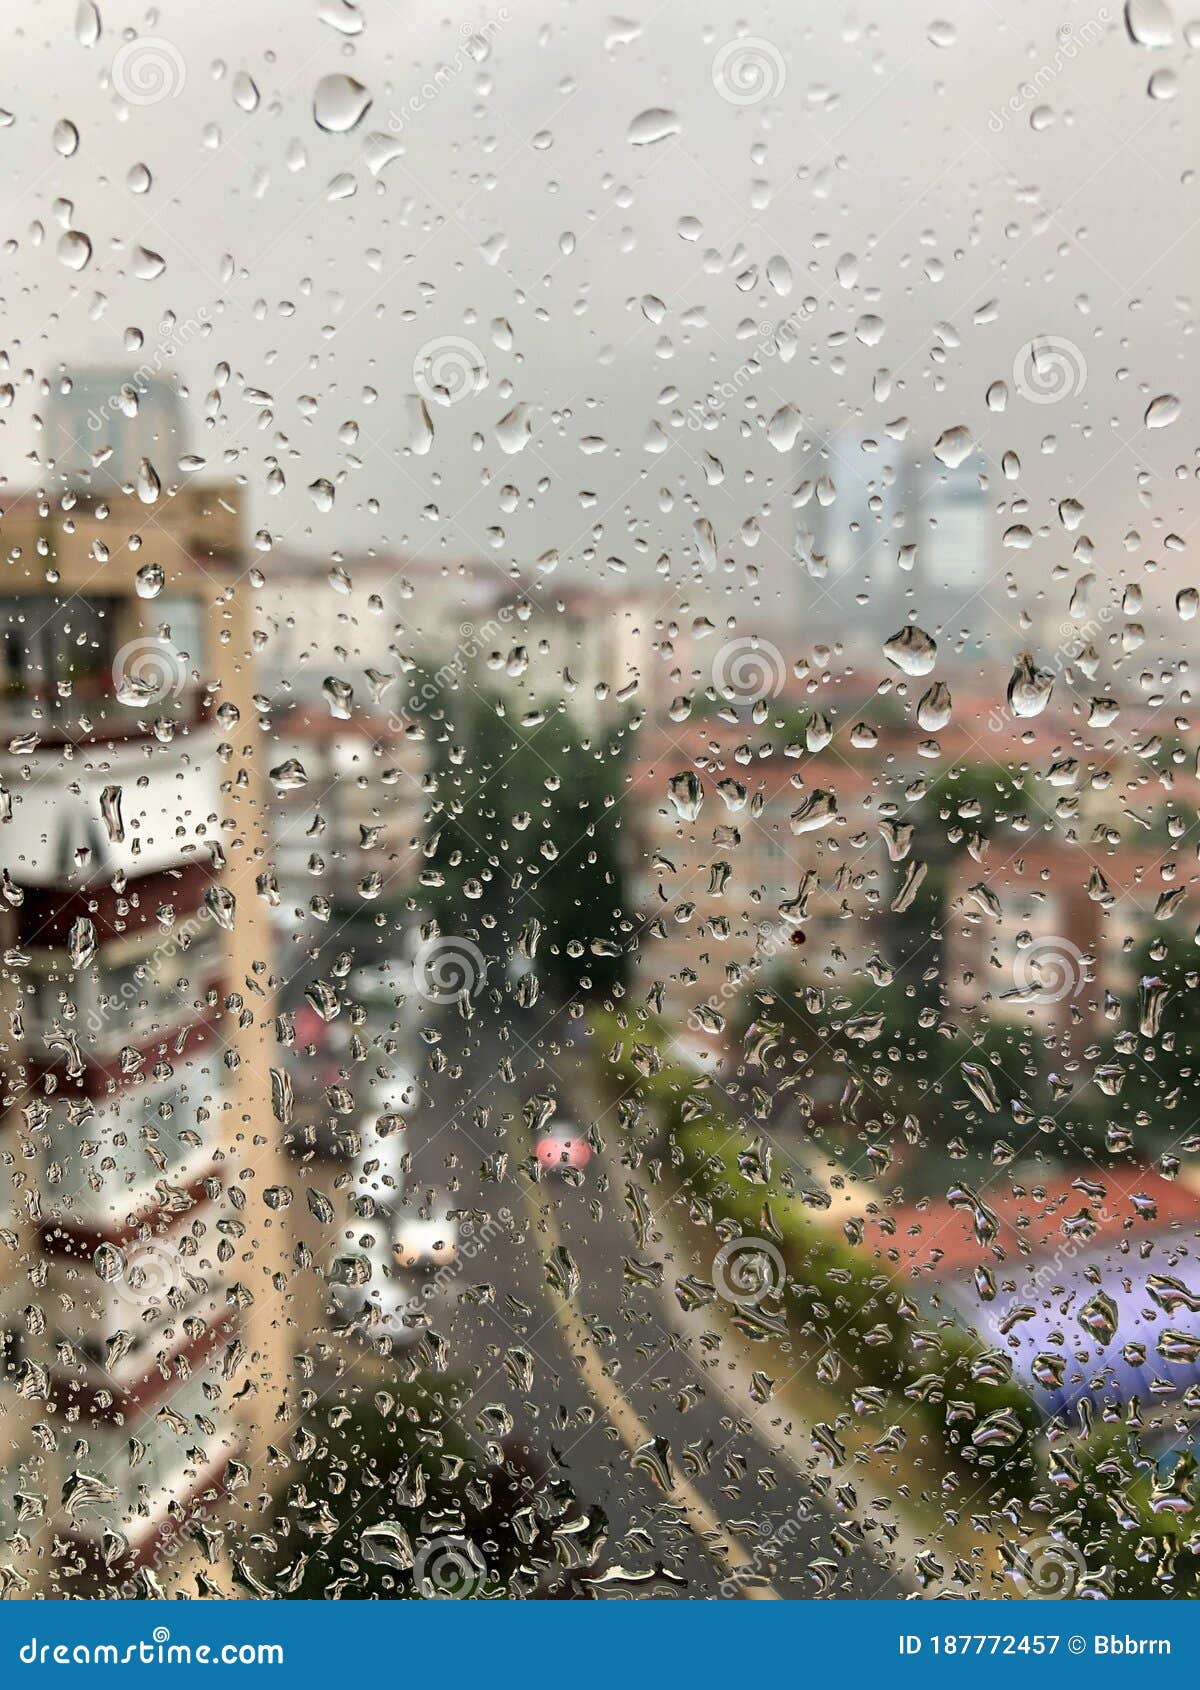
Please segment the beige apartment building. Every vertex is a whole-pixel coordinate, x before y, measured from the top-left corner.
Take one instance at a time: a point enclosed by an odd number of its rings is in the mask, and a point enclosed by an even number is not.
[[[272,1105],[272,1068],[278,1065],[268,909],[256,884],[268,868],[264,829],[265,749],[258,729],[240,493],[229,487],[161,487],[142,471],[135,489],[22,495],[2,510],[3,748],[0,775],[4,1013],[0,1033],[4,1088],[0,1175],[8,1379],[2,1410],[10,1458],[3,1488],[9,1563],[20,1590],[51,1595],[118,1585],[144,1595],[198,1569],[227,1593],[231,1525],[287,1447],[292,1351],[303,1346],[294,1316],[289,1174]],[[203,1533],[164,1553],[194,1517],[210,1523]]]

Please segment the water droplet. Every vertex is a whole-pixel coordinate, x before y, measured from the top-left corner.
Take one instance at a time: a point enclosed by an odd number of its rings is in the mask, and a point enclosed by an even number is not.
[[[633,145],[651,145],[681,132],[682,127],[676,112],[665,108],[650,108],[637,115],[629,125],[628,138]]]
[[[313,115],[318,128],[333,134],[342,134],[353,130],[361,120],[372,103],[372,98],[368,90],[354,78],[339,72],[321,78],[314,91]]]
[[[1144,414],[1144,424],[1149,429],[1161,429],[1173,424],[1180,414],[1181,408],[1180,400],[1175,395],[1165,394],[1157,397],[1150,402]]]
[[[908,624],[884,643],[883,650],[888,660],[909,676],[922,676],[931,672],[936,662],[937,646],[932,636],[914,624]]]
[[[668,795],[676,812],[682,819],[690,821],[697,819],[703,802],[703,788],[699,778],[692,770],[686,770],[672,777],[668,783]]]
[[[1175,72],[1167,67],[1153,72],[1148,80],[1147,93],[1152,100],[1167,101],[1175,98],[1179,91],[1179,81]]]
[[[253,79],[246,72],[238,72],[234,78],[232,91],[235,104],[244,112],[250,113],[256,110],[260,102],[260,91]]]
[[[951,720],[952,710],[951,694],[947,686],[939,681],[927,690],[919,702],[917,710],[918,723],[925,731],[936,732],[946,727]]]
[[[279,793],[299,789],[308,783],[308,775],[303,765],[297,758],[291,758],[270,770],[269,777]]]
[[[1019,718],[1030,718],[1039,715],[1049,702],[1055,679],[1053,671],[1038,669],[1031,654],[1027,651],[1019,654],[1007,690],[1007,700],[1013,715]]]
[[[79,271],[85,268],[92,255],[92,244],[87,235],[77,230],[69,229],[60,237],[57,248],[58,259],[69,269]]]
[[[352,716],[353,686],[343,679],[330,675],[322,682],[322,692],[327,702],[332,716],[341,720],[350,720]]]
[[[135,579],[135,588],[138,596],[144,599],[153,599],[161,592],[165,582],[165,573],[158,563],[149,563],[138,569]]]
[[[770,419],[767,430],[769,442],[778,452],[791,452],[803,425],[802,415],[792,404],[788,403],[779,408]]]
[[[141,245],[135,247],[133,255],[133,270],[136,277],[142,280],[155,280],[165,272],[166,262],[163,256]]]
[[[941,433],[935,442],[933,448],[934,455],[950,469],[958,468],[970,454],[972,447],[972,438],[970,430],[964,425],[957,425]]]
[[[138,499],[144,504],[154,504],[161,497],[161,484],[155,469],[148,459],[142,458],[139,462],[135,480],[135,486]]]
[[[93,0],[81,0],[75,15],[75,32],[78,43],[85,48],[96,45],[101,37],[101,21],[99,12]]]
[[[368,1527],[361,1533],[359,1541],[364,1561],[370,1564],[388,1567],[398,1571],[408,1571],[414,1567],[413,1549],[408,1534],[397,1521],[385,1520]]]
[[[502,451],[509,455],[514,455],[522,451],[531,437],[531,425],[528,406],[522,403],[515,406],[496,424],[495,433],[496,439]]]
[[[1135,44],[1150,48],[1162,48],[1170,45],[1174,38],[1172,14],[1166,0],[1125,0],[1125,23],[1130,40]]]

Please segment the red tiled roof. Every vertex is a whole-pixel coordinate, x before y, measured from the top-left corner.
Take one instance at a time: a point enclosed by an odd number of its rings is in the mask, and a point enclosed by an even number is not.
[[[1000,1222],[995,1244],[1011,1256],[1025,1250],[1048,1255],[1070,1242],[1063,1225],[1086,1207],[1098,1225],[1086,1247],[1093,1251],[1129,1232],[1135,1240],[1150,1228],[1194,1225],[1200,1238],[1200,1194],[1181,1183],[1166,1180],[1150,1168],[1123,1172],[1118,1176],[1099,1174],[1089,1166],[1020,1188],[984,1189],[977,1194]],[[905,1273],[914,1268],[948,1274],[988,1261],[992,1246],[981,1246],[976,1238],[971,1208],[940,1199],[889,1211],[896,1233],[883,1242],[900,1252]],[[1077,1180],[1106,1189],[1102,1198],[1079,1188]]]

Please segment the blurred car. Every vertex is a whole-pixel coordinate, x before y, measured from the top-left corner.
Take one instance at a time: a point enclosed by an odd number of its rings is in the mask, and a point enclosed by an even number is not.
[[[397,1267],[413,1272],[434,1272],[440,1268],[454,1266],[457,1261],[457,1224],[444,1215],[428,1219],[407,1216],[399,1222],[392,1243],[392,1255]]]
[[[458,1222],[448,1213],[418,1213],[409,1195],[409,1178],[404,1163],[405,1151],[402,1139],[397,1135],[373,1140],[356,1161],[352,1189],[361,1227],[358,1249],[338,1257],[329,1276],[333,1317],[338,1327],[360,1328],[368,1340],[385,1333],[396,1344],[413,1343],[423,1329],[419,1315],[442,1287],[438,1275],[455,1271],[458,1255]]]
[[[376,1085],[371,1096],[372,1106],[359,1118],[358,1127],[364,1145],[370,1145],[377,1135],[391,1130],[384,1123],[394,1118],[403,1116],[414,1109],[420,1097],[418,1082],[413,1071],[401,1066],[396,1068],[388,1079]]]
[[[591,1160],[592,1150],[580,1128],[568,1122],[560,1122],[547,1127],[536,1141],[535,1153],[538,1164],[544,1172],[567,1173],[571,1171],[582,1172]]]

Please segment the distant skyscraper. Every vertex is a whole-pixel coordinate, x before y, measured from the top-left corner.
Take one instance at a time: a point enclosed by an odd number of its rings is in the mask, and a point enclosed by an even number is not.
[[[55,384],[47,419],[51,455],[60,484],[107,493],[135,485],[141,461],[150,462],[161,481],[178,475],[180,461],[185,452],[183,408],[175,384],[148,369],[121,367],[84,369]]]
[[[879,645],[913,616],[930,631],[955,636],[965,627],[977,638],[990,625],[999,583],[993,580],[995,547],[991,513],[976,456],[950,471],[932,457],[889,442],[842,434],[818,449],[809,445],[801,461],[798,483],[803,495],[796,514],[796,547],[803,578],[801,620],[813,641],[838,641],[847,646]]]
[[[916,475],[919,488],[914,536],[917,552],[915,567],[921,602],[949,638],[966,629],[973,641],[992,629],[995,619],[993,609],[1003,585],[997,575],[993,521],[977,457],[973,457],[953,471],[929,457]]]

